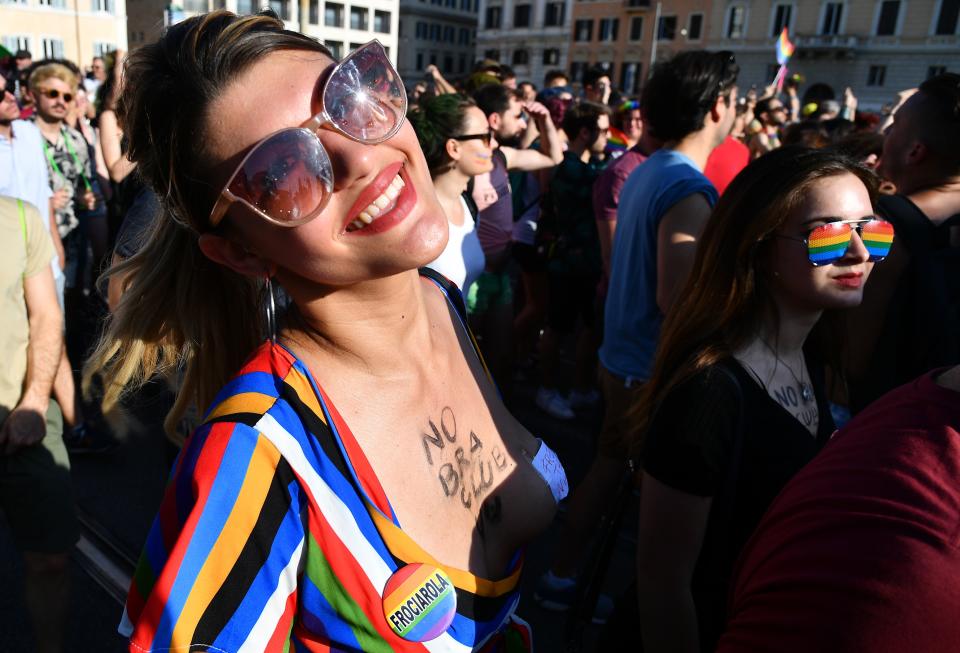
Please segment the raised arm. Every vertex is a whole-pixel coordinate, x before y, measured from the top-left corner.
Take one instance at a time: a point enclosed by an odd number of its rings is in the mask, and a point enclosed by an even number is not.
[[[521,149],[506,147],[501,147],[510,170],[535,171],[554,166],[563,161],[563,144],[546,108],[538,102],[530,102],[523,105],[528,114],[536,123],[537,128],[541,136],[541,150]]]
[[[101,115],[99,129],[100,143],[105,163],[111,180],[115,182],[120,182],[135,168],[135,164],[122,154],[121,141],[121,133],[117,122],[116,115],[113,111],[104,111]]]

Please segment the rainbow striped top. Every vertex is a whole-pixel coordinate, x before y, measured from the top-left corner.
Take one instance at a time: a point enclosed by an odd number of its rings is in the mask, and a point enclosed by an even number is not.
[[[518,550],[502,579],[488,580],[438,563],[403,532],[386,494],[350,430],[303,363],[281,344],[265,342],[221,392],[178,458],[158,514],[149,533],[128,596],[120,632],[130,638],[129,651],[193,650],[274,652],[301,651],[445,652],[531,650],[529,628],[513,614],[518,602],[522,554]],[[409,642],[396,635],[384,617],[383,595],[388,580],[401,566],[421,562],[441,568],[453,583],[457,597],[454,621],[438,638],[425,642]]]

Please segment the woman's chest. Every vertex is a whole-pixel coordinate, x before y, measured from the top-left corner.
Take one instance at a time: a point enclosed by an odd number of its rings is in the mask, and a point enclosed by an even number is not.
[[[432,410],[395,411],[400,417],[387,422],[381,419],[359,420],[353,430],[405,533],[426,551],[445,564],[470,571],[482,577],[500,577],[516,550],[548,525],[555,507],[550,491],[531,464],[539,443],[512,420],[496,421],[485,411],[459,401],[441,402]]]

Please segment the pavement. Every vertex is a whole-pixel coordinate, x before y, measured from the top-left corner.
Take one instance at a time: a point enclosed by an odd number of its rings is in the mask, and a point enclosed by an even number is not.
[[[117,449],[104,454],[73,457],[72,470],[79,511],[83,517],[84,537],[72,559],[70,612],[65,651],[109,653],[126,650],[125,643],[115,631],[122,612],[122,584],[139,552],[160,500],[168,472],[161,423],[166,406],[161,387],[154,386],[136,397],[133,412],[138,424]],[[544,439],[564,463],[572,489],[584,475],[594,455],[594,436],[600,428],[600,408],[588,411],[571,421],[558,421],[541,412],[533,404],[534,384],[521,379],[516,385],[510,407],[514,414],[532,433]],[[561,509],[550,528],[529,546],[518,614],[532,625],[536,652],[598,651],[599,626],[587,625],[578,646],[570,646],[565,637],[566,615],[541,609],[532,598],[537,578],[547,569],[560,532],[563,513]],[[0,653],[29,653],[33,648],[27,616],[22,605],[22,569],[4,522],[0,518],[0,589]],[[604,593],[618,597],[633,577],[633,552],[636,542],[636,502],[633,498],[614,544],[610,567],[604,582]],[[565,377],[571,374],[570,355],[564,357]]]

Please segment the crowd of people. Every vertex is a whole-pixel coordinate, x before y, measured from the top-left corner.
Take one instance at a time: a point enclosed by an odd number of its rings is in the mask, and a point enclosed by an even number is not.
[[[530,627],[517,614],[524,550],[566,506],[549,569],[536,581],[535,601],[548,610],[570,611],[582,598],[594,537],[625,491],[640,495],[635,579],[625,596],[599,596],[586,608],[622,651],[953,651],[960,643],[957,526],[960,507],[960,74],[942,73],[901,94],[879,115],[861,110],[853,94],[791,76],[780,86],[747,87],[732,52],[686,51],[656,65],[638,98],[620,93],[603,67],[590,68],[576,84],[562,71],[548,71],[541,86],[488,59],[463,78],[449,81],[435,65],[407,89],[377,41],[336,60],[318,41],[289,30],[270,12],[242,17],[221,10],[172,25],[156,43],[94,59],[86,73],[69,61],[36,61],[20,51],[0,79],[0,221],[8,366],[0,382],[0,504],[27,564],[27,601],[39,650],[57,650],[63,637],[68,555],[77,539],[68,456],[106,452],[116,442],[104,417],[158,376],[170,381],[170,483],[146,543],[120,625],[133,650],[532,650]],[[535,407],[557,421],[602,410],[594,457],[583,480],[569,489],[561,458],[510,414],[518,380],[535,385]],[[93,314],[98,339],[71,359],[63,343],[74,323]]]

